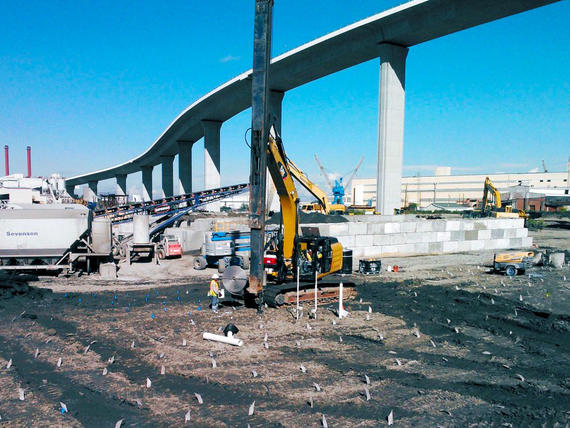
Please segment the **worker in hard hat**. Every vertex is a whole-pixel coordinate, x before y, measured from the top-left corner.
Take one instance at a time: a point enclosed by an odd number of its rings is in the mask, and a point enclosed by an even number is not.
[[[209,290],[208,295],[210,299],[211,304],[211,308],[213,312],[218,312],[219,298],[220,294],[220,290],[219,275],[217,274],[213,274],[209,286]]]

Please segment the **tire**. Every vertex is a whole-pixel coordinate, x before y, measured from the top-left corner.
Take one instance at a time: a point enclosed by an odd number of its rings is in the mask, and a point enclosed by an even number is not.
[[[193,263],[195,271],[196,270],[203,270],[207,267],[207,263],[205,258],[201,256],[197,256],[199,257],[195,257]]]
[[[220,258],[218,262],[218,272],[223,274],[226,268],[226,262],[224,258]]]
[[[505,270],[505,274],[510,277],[512,277],[516,275],[517,274],[517,270],[515,266],[510,265],[508,266],[507,266]]]

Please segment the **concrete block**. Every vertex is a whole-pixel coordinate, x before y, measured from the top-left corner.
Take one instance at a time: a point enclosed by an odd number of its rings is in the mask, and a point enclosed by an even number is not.
[[[368,234],[384,234],[385,230],[385,224],[383,223],[368,223],[367,228]]]
[[[101,263],[99,266],[99,272],[101,279],[116,279],[117,277],[117,266],[113,263]]]
[[[348,235],[349,233],[349,223],[330,223],[327,225],[329,230],[328,235],[322,235],[325,236],[331,236],[335,237],[341,235]]]
[[[422,242],[422,234],[420,233],[407,233],[403,234],[400,234],[405,238],[404,242],[392,242],[395,243],[415,243]],[[394,236],[399,236],[397,235],[391,235]]]
[[[400,244],[408,242],[406,234],[383,234],[381,235],[373,235],[373,245],[393,245]]]
[[[409,221],[405,222],[400,223],[400,232],[403,233],[407,233],[416,232],[418,227],[418,222],[416,221]]]
[[[515,229],[515,236],[513,237],[520,238],[526,238],[528,235],[528,229],[524,228],[517,228],[519,229]]]
[[[348,224],[348,234],[355,235],[366,235],[367,233],[367,225],[366,223],[356,222],[350,222],[344,224]]]
[[[400,228],[401,224],[399,223],[386,223],[385,226],[385,232],[386,234],[393,233],[400,233]]]
[[[362,257],[364,257],[364,248],[354,248],[353,251],[353,261]]]
[[[463,230],[468,231],[473,231],[474,229],[474,222],[472,221],[465,221],[465,219],[462,223],[463,227]]]
[[[429,220],[424,220],[426,221],[418,222],[417,224],[416,231],[419,232],[431,232],[433,229],[434,223]]]
[[[486,222],[482,220],[476,220],[478,221],[473,221],[473,226],[474,224],[473,230],[485,230],[488,228]]]
[[[479,231],[475,230],[467,230],[469,231],[464,231],[465,235],[465,240],[469,240],[467,241],[473,240],[477,240]],[[455,233],[457,232],[453,232],[451,233]]]
[[[450,252],[454,252],[458,251],[458,242],[456,241],[446,241],[448,242],[443,242],[443,252],[449,253]]]
[[[388,245],[386,246],[376,247],[374,248],[379,248],[380,252],[381,255],[394,254],[398,253],[397,252],[397,247],[393,245]],[[374,252],[373,251],[372,247],[370,250],[370,253]]]
[[[493,230],[479,230],[478,233],[478,240],[489,240],[491,239],[492,231]]]
[[[465,240],[465,231],[461,231],[457,230],[458,231],[451,231],[451,240],[454,241],[461,241]]]
[[[439,232],[427,232],[425,233],[421,233],[420,235],[422,238],[421,242],[433,242],[437,240],[437,233]]]
[[[339,241],[344,248],[355,249],[358,247],[355,244],[355,236],[345,235],[343,236],[337,236],[338,241]]]
[[[436,241],[447,241],[451,240],[451,232],[436,232]]]
[[[454,221],[450,220],[446,222],[446,227],[445,231],[459,231],[461,222],[459,221]]]
[[[383,248],[386,248],[384,247],[377,247],[379,246],[374,247],[370,246],[372,247],[362,247],[362,256],[365,257],[379,257],[383,255]]]
[[[510,238],[509,241],[509,248],[521,248],[522,246],[522,239],[524,238]]]
[[[443,252],[443,242],[432,242],[428,244],[428,252],[432,254],[437,254]],[[442,232],[437,232],[440,233]]]
[[[508,228],[510,229],[502,229],[503,233],[505,238],[517,238],[516,233],[518,229]]]
[[[476,240],[474,241],[470,241],[471,245],[471,251],[480,251],[485,249],[485,241]]]
[[[491,241],[495,242],[495,248],[509,248],[510,244],[510,239],[502,238],[504,239],[496,239]]]
[[[447,220],[429,220],[432,225],[432,231],[437,232],[445,232],[446,230]]]
[[[412,254],[416,253],[416,245],[418,244],[399,244],[401,245],[396,245],[398,253],[401,254]]]
[[[471,243],[473,241],[458,241],[457,244],[457,251],[462,252],[470,251],[472,250]]]
[[[565,253],[561,252],[559,253],[554,253],[550,254],[549,259],[549,265],[556,268],[561,268],[564,266],[565,262]]]
[[[491,238],[494,239],[500,239],[505,238],[505,229],[492,229],[491,232]]]
[[[366,235],[356,235],[355,238],[355,245],[358,246],[362,247],[373,246],[374,244],[373,239],[373,235],[368,235],[364,234]]]
[[[527,248],[532,246],[533,238],[531,237],[525,237],[523,238],[522,239],[522,243],[521,247],[523,248]]]
[[[416,254],[425,254],[429,252],[429,247],[430,243],[425,242],[421,242],[421,243],[414,244],[413,250],[412,252]]]

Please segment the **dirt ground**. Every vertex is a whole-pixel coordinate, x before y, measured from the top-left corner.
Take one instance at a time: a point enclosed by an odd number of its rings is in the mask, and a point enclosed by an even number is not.
[[[287,308],[265,308],[261,316],[253,309],[227,305],[216,315],[209,310],[206,295],[207,279],[214,271],[193,271],[190,257],[153,264],[122,265],[118,281],[103,281],[93,277],[45,278],[38,284],[55,292],[37,300],[22,296],[0,301],[0,426],[114,426],[121,419],[124,426],[182,426],[189,414],[188,426],[317,426],[340,426],[372,427],[386,425],[390,413],[395,426],[569,426],[570,414],[570,268],[537,267],[513,279],[487,273],[493,253],[479,253],[383,260],[383,265],[398,264],[402,271],[373,277],[351,276],[358,289],[358,297],[345,305],[351,315],[339,321],[331,311],[333,304],[319,306],[316,320],[306,317],[311,305],[304,304],[303,317],[297,322]],[[202,332],[218,333],[230,321],[237,326],[245,346],[237,347],[202,340]],[[570,230],[546,230],[533,234],[539,247],[569,249]],[[253,415],[247,414],[255,402]],[[63,402],[69,411],[61,412]]]

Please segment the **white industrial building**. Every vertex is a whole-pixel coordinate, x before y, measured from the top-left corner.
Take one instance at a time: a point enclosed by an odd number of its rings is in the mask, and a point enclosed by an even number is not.
[[[570,171],[560,172],[497,173],[493,174],[473,174],[451,175],[451,167],[438,167],[434,176],[426,176],[403,177],[401,188],[401,206],[406,206],[412,202],[421,207],[425,207],[433,203],[459,203],[481,199],[483,194],[484,178],[489,177],[494,185],[502,192],[506,192],[512,186],[528,186],[532,189],[544,191],[558,189],[563,193],[563,189],[568,189],[569,185]],[[354,178],[351,184],[350,195],[354,205],[376,205],[376,178]]]

